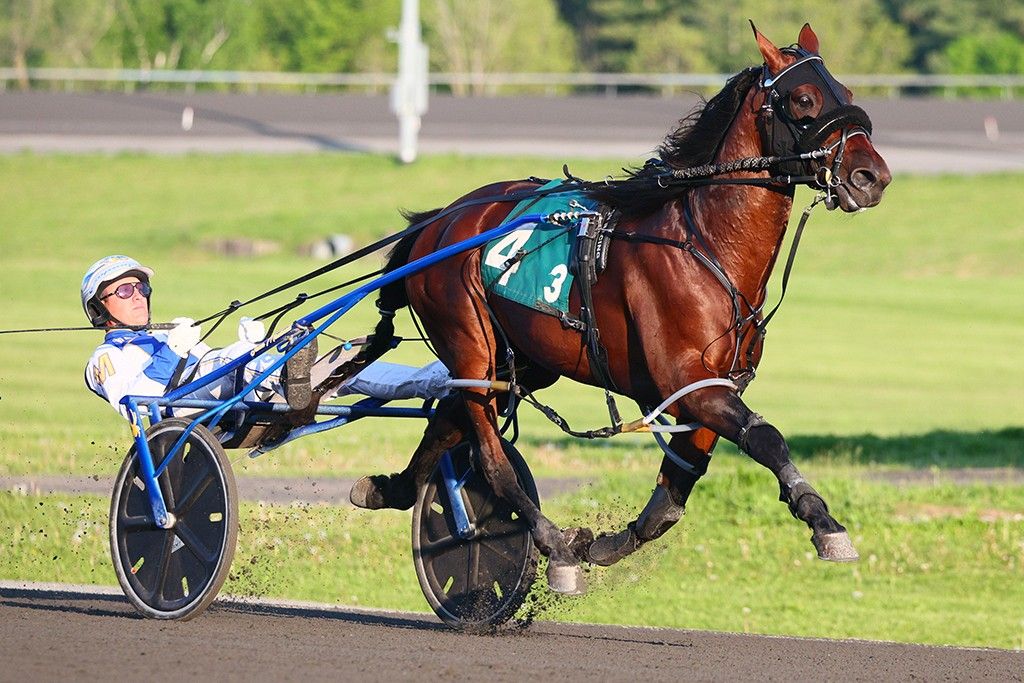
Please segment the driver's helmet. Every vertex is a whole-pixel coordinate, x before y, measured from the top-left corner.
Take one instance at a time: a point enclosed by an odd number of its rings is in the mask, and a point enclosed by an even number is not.
[[[121,277],[131,274],[135,275],[142,281],[149,282],[149,278],[154,274],[153,270],[144,266],[134,259],[123,255],[112,255],[101,259],[89,267],[82,281],[81,288],[81,299],[83,308],[90,324],[96,327],[103,327],[110,319],[109,313],[104,305],[96,297],[106,284]]]

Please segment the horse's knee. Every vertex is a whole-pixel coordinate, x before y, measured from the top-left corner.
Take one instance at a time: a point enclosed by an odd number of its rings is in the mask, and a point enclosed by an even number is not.
[[[763,421],[753,426],[745,427],[738,439],[739,448],[756,461],[778,475],[784,466],[790,463],[790,454],[788,445],[779,430],[771,424]]]

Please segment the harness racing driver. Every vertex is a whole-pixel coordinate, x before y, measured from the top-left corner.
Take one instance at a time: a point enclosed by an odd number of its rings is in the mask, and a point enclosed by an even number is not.
[[[151,278],[155,271],[126,256],[112,255],[99,260],[87,270],[81,285],[81,300],[86,316],[94,327],[108,330],[103,341],[92,354],[85,371],[85,381],[90,390],[107,401],[126,418],[127,410],[119,402],[126,395],[162,396],[177,385],[203,377],[256,347],[266,335],[264,325],[257,320],[242,318],[238,327],[238,341],[223,348],[213,349],[201,341],[201,328],[188,318],[177,318],[171,321],[176,326],[166,332],[152,332],[141,329],[150,323]],[[362,394],[386,400],[409,398],[440,398],[448,393],[449,374],[442,363],[435,362],[421,368],[376,361],[345,382],[324,399],[351,394]],[[270,376],[247,398],[268,401],[287,399],[295,408],[295,396],[310,397],[311,367],[316,360],[315,340],[289,359],[282,377],[279,370]],[[188,396],[194,399],[217,400],[235,395],[235,379],[230,373],[219,381],[205,385]],[[246,384],[281,357],[276,353],[263,353],[245,365],[244,374]],[[327,373],[346,359],[343,354],[331,353],[316,365]]]

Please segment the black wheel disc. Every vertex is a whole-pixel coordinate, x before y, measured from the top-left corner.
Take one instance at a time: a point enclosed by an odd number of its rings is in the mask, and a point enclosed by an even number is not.
[[[168,511],[176,517],[172,529],[157,528],[151,509],[135,447],[127,456],[116,481],[112,499],[110,517],[111,552],[116,574],[127,597],[140,612],[151,618],[184,620],[196,616],[212,602],[228,574],[235,549],[238,527],[237,498],[234,479],[226,455],[215,437],[203,425],[196,425],[183,446],[158,479]],[[155,463],[159,465],[189,424],[186,419],[166,419],[147,430],[147,441]]]
[[[415,566],[423,593],[436,614],[446,623],[456,629],[472,631],[485,630],[507,621],[522,604],[536,576],[537,551],[525,521],[517,517],[510,507],[493,492],[481,473],[475,467],[476,449],[467,442],[452,448],[450,453],[456,476],[467,481],[461,491],[469,521],[475,531],[470,539],[458,537],[440,464],[420,491],[414,510],[412,536]],[[532,500],[539,506],[535,483],[522,457],[510,443],[502,441],[505,453],[516,471],[520,484]]]

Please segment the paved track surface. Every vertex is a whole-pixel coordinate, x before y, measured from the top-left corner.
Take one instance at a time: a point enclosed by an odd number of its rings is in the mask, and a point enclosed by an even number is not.
[[[429,615],[363,610],[306,603],[222,602],[187,624],[141,619],[120,595],[107,589],[4,583],[0,583],[0,623],[4,627],[2,680],[23,681],[67,679],[108,680],[356,680],[360,681],[435,680],[523,681],[528,680],[588,681],[766,680],[827,681],[925,680],[1020,681],[1024,672],[1024,653],[996,650],[930,647],[865,641],[830,641],[674,630],[537,622],[527,629],[494,636],[474,636],[452,632]]]
[[[9,92],[0,94],[0,152],[148,151],[162,153],[206,152],[397,151],[397,124],[385,96],[335,95],[268,95],[157,93],[77,93]],[[506,155],[532,154],[550,157],[612,157],[631,163],[648,156],[678,120],[698,103],[694,96],[679,97],[465,98],[434,96],[423,122],[419,145],[422,151]],[[974,172],[1024,169],[1024,104],[1004,101],[979,102],[927,99],[861,100],[874,122],[875,142],[895,172]]]

